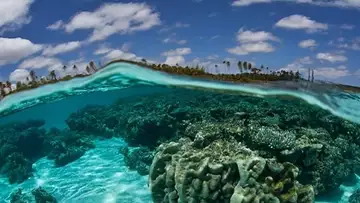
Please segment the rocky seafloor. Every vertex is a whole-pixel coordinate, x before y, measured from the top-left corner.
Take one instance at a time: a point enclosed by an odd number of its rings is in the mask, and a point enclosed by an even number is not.
[[[79,110],[66,119],[67,129],[43,128],[44,120],[31,120],[24,122],[15,122],[0,126],[0,173],[11,184],[20,184],[37,174],[32,165],[45,158],[52,161],[55,168],[62,168],[79,160],[96,147],[95,140],[122,139],[128,144],[117,147],[115,156],[122,156],[127,168],[143,176],[148,176],[148,188],[154,203],[169,202],[198,203],[213,202],[229,203],[262,202],[307,203],[319,198],[336,193],[342,184],[351,185],[356,179],[355,174],[360,173],[360,125],[339,118],[326,111],[294,98],[281,97],[263,98],[191,90],[175,89],[171,93],[123,98],[108,106],[92,105]],[[13,190],[9,201],[15,203],[28,201],[29,196],[37,202],[56,202],[55,198],[51,200],[52,194],[43,188],[36,187],[26,194],[17,188]],[[360,203],[358,190],[347,201]]]

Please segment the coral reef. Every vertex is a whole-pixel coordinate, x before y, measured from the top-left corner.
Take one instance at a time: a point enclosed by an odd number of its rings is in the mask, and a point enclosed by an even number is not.
[[[44,120],[30,120],[25,122],[17,122],[1,126],[0,127],[0,173],[6,175],[10,183],[21,183],[32,175],[32,164],[39,158],[46,156],[50,159],[54,159],[56,166],[63,166],[79,158],[88,150],[94,147],[92,141],[94,138],[90,135],[78,132],[71,131],[67,129],[61,130],[54,128],[48,131],[42,128],[44,124]]]
[[[183,137],[189,137],[197,147],[205,146],[210,142],[218,139],[229,140],[233,139],[242,143],[250,149],[257,152],[262,158],[275,158],[282,162],[290,162],[302,171],[300,180],[302,184],[312,184],[316,194],[325,193],[338,187],[354,173],[360,173],[360,126],[332,115],[326,111],[293,98],[259,98],[253,97],[192,90],[175,89],[170,93],[166,93],[148,96],[138,96],[123,98],[109,106],[90,106],[70,116],[68,122],[70,129],[77,132],[85,132],[91,134],[111,132],[112,136],[121,136],[132,146],[142,146],[154,151],[161,143],[175,141]],[[131,168],[136,170],[136,166]]]
[[[10,199],[10,203],[27,203],[31,202],[42,203],[57,203],[57,201],[55,197],[54,197],[50,194],[44,189],[41,187],[39,187],[32,190],[31,193],[23,193],[22,189],[18,189],[12,193],[11,192]]]
[[[142,175],[157,174],[151,182],[154,198],[159,201],[165,197],[174,198],[189,198],[188,181],[195,181],[196,192],[196,200],[200,199],[204,181],[207,185],[204,190],[204,196],[208,186],[210,195],[226,197],[229,202],[234,193],[234,199],[247,199],[247,195],[260,194],[267,187],[271,191],[263,194],[272,194],[275,198],[266,195],[262,198],[277,199],[281,202],[285,198],[295,198],[288,185],[296,189],[297,201],[302,196],[302,188],[309,193],[309,188],[301,185],[311,185],[315,194],[326,193],[337,188],[356,173],[360,173],[360,125],[335,117],[328,112],[299,100],[287,97],[261,98],[217,92],[177,89],[148,96],[137,96],[125,97],[108,106],[89,106],[70,115],[66,121],[69,129],[61,130],[57,129],[47,130],[41,128],[43,121],[31,121],[0,126],[0,162],[1,172],[16,182],[20,182],[31,175],[31,164],[43,155],[55,160],[56,166],[62,166],[71,162],[82,156],[86,151],[94,147],[92,140],[99,138],[121,137],[131,146],[120,150],[128,167]],[[210,188],[210,179],[213,187],[221,174],[213,173],[198,181],[192,177],[187,180],[182,179],[183,171],[193,170],[196,176],[201,164],[207,157],[209,162],[206,170],[220,170],[215,167],[230,168],[232,182],[216,195]],[[238,185],[241,176],[237,167],[239,162],[253,159],[266,161],[260,177],[255,178],[254,189]],[[295,178],[287,178],[285,190],[273,192],[274,184],[280,181],[282,177],[269,169],[271,167],[280,174],[284,175],[289,168],[300,171]],[[177,174],[170,186],[166,186],[160,177],[173,175]],[[162,154],[161,158],[155,156],[152,166],[158,165],[159,174],[150,168],[154,153]],[[164,146],[170,146],[170,142],[181,144],[171,153],[172,148],[165,150]],[[190,157],[190,152],[202,158],[195,163]],[[175,189],[174,184],[185,185],[180,187]],[[225,150],[226,147],[233,148],[232,152]],[[231,167],[224,163],[231,162]],[[216,160],[215,155],[221,157]],[[184,138],[189,140],[183,143]],[[175,166],[175,172],[171,171]],[[162,189],[156,185],[162,185]],[[179,193],[171,193],[175,190]],[[218,152],[220,147],[222,153]]]
[[[70,130],[77,132],[82,132],[99,136],[107,138],[114,136],[114,132],[110,129],[117,124],[116,116],[111,118],[112,114],[108,112],[106,108],[102,106],[92,105],[84,108],[72,114],[67,118],[66,122]]]
[[[88,150],[95,147],[90,136],[85,135],[87,134],[65,130],[61,131],[56,129],[51,129],[48,137],[52,136],[51,139],[45,141],[45,146],[49,146],[47,157],[50,159],[54,159],[56,166],[63,166],[79,158]]]
[[[57,203],[57,200],[53,196],[43,189],[43,188],[40,187],[35,189],[31,192],[32,194],[35,198],[36,203]]]
[[[351,195],[349,199],[349,203],[359,203],[360,201],[360,189],[357,190]]]
[[[27,203],[31,201],[31,196],[27,196],[29,195],[23,193],[21,188],[20,190],[20,188],[15,191],[11,193],[10,198],[10,203]]]
[[[20,183],[22,182],[32,175],[32,163],[21,154],[15,152],[10,155],[6,158],[5,164],[3,165],[1,169],[1,173],[6,174],[10,183]]]
[[[194,146],[194,142],[183,138],[178,141],[160,145],[150,169],[149,183],[152,194],[153,201],[157,203],[166,202],[172,203],[179,202],[227,202],[231,203],[252,202],[293,202],[310,203],[314,201],[314,191],[311,185],[303,186],[296,180],[300,172],[298,168],[290,163],[279,163],[274,160],[266,159],[259,157],[250,150],[234,140],[230,142],[219,139],[208,143],[208,145],[200,148]]]
[[[119,152],[124,155],[124,159],[125,163],[131,170],[135,170],[141,175],[148,175],[149,173],[149,169],[152,162],[154,156],[152,151],[149,149],[145,147],[141,147],[133,148],[129,149],[128,147],[123,147],[121,148],[120,148]]]
[[[44,124],[44,120],[30,120],[26,122],[18,122],[4,125],[0,127],[0,173],[5,174],[8,178],[10,183],[19,183],[25,180],[32,175],[32,161],[37,158],[41,157],[43,153],[42,150],[42,146],[46,132],[40,127]]]

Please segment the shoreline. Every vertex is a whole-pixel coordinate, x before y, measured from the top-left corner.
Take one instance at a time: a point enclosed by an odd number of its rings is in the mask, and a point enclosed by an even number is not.
[[[50,84],[65,81],[69,81],[76,78],[84,78],[96,73],[99,70],[106,68],[106,67],[115,63],[126,63],[135,65],[155,71],[166,73],[171,75],[182,76],[203,80],[207,80],[210,82],[224,82],[238,84],[258,84],[260,85],[269,84],[269,88],[277,82],[284,82],[305,83],[307,86],[313,83],[308,81],[301,78],[299,79],[289,79],[284,76],[280,76],[268,74],[260,73],[225,74],[215,74],[209,73],[204,70],[200,68],[195,68],[176,66],[171,66],[164,64],[151,64],[144,62],[120,59],[116,59],[109,62],[104,65],[98,69],[94,73],[86,75],[82,74],[72,76],[68,75],[62,78],[55,80],[46,81],[45,83],[37,82],[28,86],[23,86],[12,91],[11,91],[2,98],[0,100],[4,98],[9,95],[33,89]],[[342,91],[350,93],[360,93],[360,87],[342,84],[322,83],[321,85],[342,90]],[[320,84],[319,82],[314,84]]]

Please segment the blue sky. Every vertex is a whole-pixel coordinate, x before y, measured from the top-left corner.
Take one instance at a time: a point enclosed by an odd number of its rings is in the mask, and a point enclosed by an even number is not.
[[[94,0],[0,0],[0,80],[24,80],[30,70],[35,70],[38,75],[45,75],[50,70],[56,70],[59,76],[67,74],[62,71],[62,65],[72,66],[76,64],[82,71],[90,60],[103,63],[114,58],[138,59],[145,58],[150,61],[162,63],[205,66],[208,71],[215,72],[215,64],[221,64],[223,60],[229,60],[233,64],[229,70],[220,65],[220,71],[237,72],[236,61],[249,61],[258,66],[263,64],[273,70],[286,69],[306,73],[309,68],[315,69],[315,78],[354,85],[360,85],[359,55],[360,51],[360,1],[348,0],[232,0],[150,0],[146,1]]]

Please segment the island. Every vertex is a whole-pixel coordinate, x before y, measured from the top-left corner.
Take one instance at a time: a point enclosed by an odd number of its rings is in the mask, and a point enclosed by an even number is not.
[[[226,68],[230,68],[232,62],[223,60],[221,68],[218,64],[214,66],[218,73],[211,73],[205,70],[205,68],[198,65],[194,67],[189,66],[171,65],[158,63],[158,64],[149,62],[145,59],[141,59],[140,61],[121,59],[115,59],[97,68],[94,61],[91,61],[87,66],[84,72],[72,75],[68,74],[63,77],[57,77],[55,70],[50,71],[47,76],[38,77],[33,69],[25,81],[18,81],[14,86],[10,81],[0,82],[0,97],[1,99],[11,94],[36,88],[44,85],[56,83],[62,81],[67,81],[76,78],[87,77],[108,66],[115,63],[127,63],[132,64],[153,70],[175,75],[188,76],[199,79],[205,79],[214,81],[218,81],[236,83],[250,83],[259,84],[270,83],[278,81],[290,81],[310,83],[314,83],[314,70],[309,70],[307,79],[303,78],[298,71],[295,72],[282,70],[278,71],[274,71],[263,65],[260,66],[260,68],[256,67],[251,63],[246,61],[237,61],[238,74],[231,74],[225,73],[220,69]],[[328,85],[345,91],[354,92],[360,92],[360,88],[358,87],[340,84],[325,83]],[[75,64],[72,69],[79,70]],[[64,71],[69,68],[65,65],[63,68]]]

